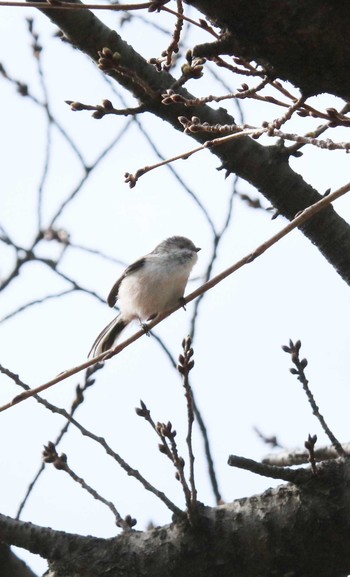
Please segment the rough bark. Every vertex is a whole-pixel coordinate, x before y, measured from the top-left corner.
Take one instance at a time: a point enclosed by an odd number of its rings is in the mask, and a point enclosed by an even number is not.
[[[290,484],[271,489],[259,496],[237,500],[232,503],[213,508],[199,506],[196,522],[193,527],[183,521],[142,533],[133,531],[111,539],[103,539],[73,535],[40,527],[0,516],[0,540],[18,545],[49,559],[52,577],[123,577],[132,575],[136,577],[145,575],[175,577],[182,575],[189,577],[231,577],[237,575],[244,577],[284,576],[295,577],[337,577],[350,573],[350,549],[349,545],[350,523],[350,459],[327,462],[319,465],[317,477],[313,477],[309,471],[303,473],[299,485]]]
[[[350,4],[346,2],[334,2],[334,0],[305,0],[301,1],[291,0],[224,0],[219,3],[208,0],[186,0],[186,3],[194,6],[208,17],[223,30],[223,38],[218,44],[204,45],[197,53],[210,53],[233,54],[269,66],[271,70],[278,78],[288,80],[301,89],[306,96],[327,92],[346,99],[350,98],[350,78],[348,72],[350,60],[350,46],[348,40],[350,17]]]

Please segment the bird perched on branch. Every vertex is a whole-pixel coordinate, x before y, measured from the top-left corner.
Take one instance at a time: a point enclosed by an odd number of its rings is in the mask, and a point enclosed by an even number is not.
[[[137,319],[141,322],[153,320],[158,314],[167,310],[178,303],[183,297],[186,285],[191,271],[198,258],[197,254],[200,249],[195,246],[191,240],[181,236],[173,236],[159,243],[153,251],[136,261],[125,269],[122,275],[113,286],[108,296],[107,301],[110,307],[114,307],[118,299],[120,310],[119,315],[108,324],[97,337],[88,355],[94,357],[110,349],[122,332],[131,321]]]

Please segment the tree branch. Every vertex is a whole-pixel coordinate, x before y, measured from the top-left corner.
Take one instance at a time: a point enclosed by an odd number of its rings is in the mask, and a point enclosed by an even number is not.
[[[130,74],[120,73],[117,68],[108,70],[108,74],[133,94],[151,112],[169,123],[177,130],[182,129],[177,117],[185,114],[189,116],[200,114],[201,123],[207,122],[211,125],[220,124],[234,124],[234,119],[222,108],[215,110],[205,104],[198,113],[198,107],[186,107],[180,104],[165,106],[161,104],[161,94],[172,88],[176,81],[168,72],[158,71],[121,38],[119,34],[105,25],[88,10],[66,10],[42,8],[42,12],[58,25],[72,44],[90,57],[97,63],[99,59],[99,53],[106,46],[113,54],[117,53],[124,71],[129,70]],[[252,184],[270,201],[280,214],[291,220],[297,213],[321,199],[321,195],[303,180],[301,176],[293,171],[288,164],[288,153],[278,146],[264,147],[248,137],[243,137],[237,142],[233,141],[211,150],[221,161],[221,166],[228,173],[235,173]],[[302,231],[321,252],[347,283],[350,283],[350,226],[330,207],[311,221],[300,227]],[[210,135],[198,132],[190,135],[201,143],[211,139]],[[194,98],[189,92],[182,87],[176,91],[185,98]],[[196,1],[199,8],[201,3]]]
[[[292,0],[269,1],[252,0],[248,3],[244,0],[222,0],[219,6],[210,0],[184,0],[189,4],[195,7],[224,31],[219,42],[209,43],[196,47],[195,55],[202,56],[218,54],[231,54],[261,63],[270,69],[271,74],[290,82],[300,88],[305,95],[312,95],[327,92],[348,99],[350,92],[350,79],[344,63],[350,60],[350,49],[348,41],[348,24],[350,17],[350,5],[346,3],[336,4],[331,0],[305,0],[301,3],[296,3]],[[307,25],[305,19],[307,13]]]
[[[252,262],[293,230],[298,227],[309,221],[319,217],[321,213],[328,209],[331,202],[349,192],[350,188],[350,183],[348,183],[333,193],[323,198],[315,204],[307,208],[290,223],[276,234],[258,247],[253,251],[219,274],[209,280],[197,289],[185,297],[183,301],[164,312],[160,314],[147,324],[148,331],[150,330],[181,307],[209,290],[242,267]],[[33,389],[28,388],[26,391],[15,397],[11,401],[4,405],[0,406],[0,413],[33,396],[43,391],[73,375],[98,363],[106,360],[118,354],[136,340],[146,333],[143,328],[112,348],[85,362],[61,373],[51,380]]]
[[[110,539],[73,535],[0,516],[0,540],[25,548],[48,559],[55,577],[71,576],[80,577],[144,575],[175,577],[182,575],[217,577],[220,559],[220,577],[231,577],[236,574],[242,577],[267,577],[290,574],[296,577],[324,577],[345,575],[350,572],[350,551],[348,538],[350,530],[350,500],[348,488],[350,480],[350,459],[339,459],[319,465],[318,476],[296,486],[291,484],[268,490],[260,496],[237,500],[232,503],[214,508],[199,506],[197,524],[193,529],[185,522],[170,525],[141,533],[133,531]]]

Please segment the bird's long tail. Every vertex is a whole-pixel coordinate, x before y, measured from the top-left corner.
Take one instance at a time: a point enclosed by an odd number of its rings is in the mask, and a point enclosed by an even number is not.
[[[95,357],[111,348],[114,343],[117,339],[121,332],[124,330],[128,323],[129,322],[125,320],[119,315],[108,324],[100,333],[97,337],[90,350],[88,357]]]

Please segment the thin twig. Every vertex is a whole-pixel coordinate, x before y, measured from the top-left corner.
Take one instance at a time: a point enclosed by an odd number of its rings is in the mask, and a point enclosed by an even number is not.
[[[82,155],[80,151],[64,128],[62,126],[57,119],[52,116],[50,111],[46,107],[45,113],[49,115],[50,121],[55,127],[61,135],[65,140],[76,156],[83,167],[86,168],[86,164]],[[21,96],[28,98],[36,105],[41,108],[45,108],[45,104],[38,99],[37,97],[30,93],[28,86],[22,82],[15,79],[8,74],[2,66],[1,72],[3,77],[15,86],[16,86],[17,90]],[[0,4],[1,7],[1,1]]]
[[[150,12],[155,3],[151,2],[132,4],[89,4],[66,2],[59,0],[54,0],[52,3],[48,2],[17,2],[13,0],[5,0],[0,2],[0,6],[23,7],[31,7],[43,10],[43,4],[45,4],[45,9],[64,10],[78,10],[82,9],[93,10],[124,11],[141,10],[146,9]],[[167,12],[180,19],[188,22],[211,34],[216,38],[220,36],[202,19],[198,22],[165,6],[157,3],[155,7],[157,12],[162,11]]]
[[[308,144],[316,147],[321,149],[332,150],[344,150],[349,153],[350,149],[350,142],[336,142],[330,139],[322,140],[314,136],[303,136],[291,133],[287,133],[283,131],[277,129],[271,128],[268,133],[267,136],[277,137],[284,140],[288,140],[294,142],[298,144]]]
[[[120,140],[124,135],[129,128],[132,122],[132,117],[127,119],[127,120],[124,126],[118,133],[116,137],[112,140],[98,156],[90,167],[85,167],[85,173],[78,184],[75,188],[69,195],[61,204],[52,218],[48,226],[50,228],[52,228],[57,220],[59,218],[66,207],[71,201],[80,191],[90,174],[92,170],[95,170],[96,168],[106,156]]]
[[[266,128],[260,129],[255,128],[251,129],[239,129],[237,126],[237,131],[233,134],[231,134],[211,140],[207,140],[204,144],[182,153],[149,166],[145,166],[139,169],[133,174],[126,172],[125,175],[125,182],[128,183],[130,188],[134,187],[140,177],[155,169],[169,164],[178,160],[186,160],[193,155],[203,150],[224,144],[235,139],[250,135],[260,135],[266,131]]]
[[[39,45],[39,37],[34,28],[34,24],[32,19],[27,19],[28,29],[33,41],[32,46],[34,58],[37,64],[37,72],[43,96],[43,100],[42,105],[46,115],[46,137],[45,156],[42,173],[38,188],[38,199],[37,212],[38,216],[37,220],[38,224],[38,230],[41,230],[42,226],[42,216],[43,194],[45,185],[48,177],[52,151],[52,141],[51,137],[52,131],[53,118],[50,111],[48,93],[45,76],[43,71],[41,59],[42,46]]]
[[[19,307],[13,311],[4,316],[0,321],[0,323],[6,321],[27,309],[33,306],[40,304],[49,300],[59,298],[75,292],[76,288],[71,288],[66,290],[65,290],[58,293],[47,295],[43,298],[35,299]]]
[[[245,265],[249,264],[259,257],[293,230],[303,224],[316,214],[336,200],[350,191],[350,183],[347,184],[302,211],[297,217],[281,230],[259,246],[253,251],[238,261],[185,297],[184,301],[165,312],[160,314],[148,324],[149,331],[185,304],[193,300],[205,292],[211,289]],[[125,348],[145,334],[143,329],[138,331],[127,339],[113,348],[83,363],[63,372],[51,380],[44,384],[19,395],[14,398],[8,403],[0,407],[0,412],[8,409],[36,394],[99,362],[101,362],[118,354]]]
[[[110,456],[125,470],[128,475],[133,477],[141,483],[145,489],[157,496],[171,511],[178,516],[183,516],[183,512],[161,491],[157,489],[142,476],[137,470],[132,468],[123,458],[110,447],[104,438],[93,433],[84,427],[65,410],[52,404],[38,395],[35,394],[35,399],[46,408],[52,412],[60,415],[66,419],[79,430],[82,435],[88,437],[104,448],[105,452]],[[31,392],[29,386],[22,381],[17,375],[8,369],[0,365],[0,372],[6,375],[27,392]]]
[[[70,239],[66,242],[70,248],[91,254],[95,255],[105,260],[107,260],[124,268],[126,268],[127,264],[123,261],[105,253],[97,249],[95,249],[82,245],[73,242],[72,243]]]
[[[174,430],[171,422],[163,423],[159,422],[155,424],[150,411],[142,400],[140,402],[140,407],[135,408],[137,416],[144,418],[146,422],[148,422],[161,441],[161,442],[158,446],[159,451],[167,457],[173,464],[176,470],[176,478],[181,484],[184,494],[187,510],[190,518],[191,514],[191,493],[186,480],[184,470],[185,463],[183,458],[178,453],[177,444],[175,438],[177,434],[176,430]]]
[[[58,454],[54,443],[48,441],[48,444],[44,447],[43,458],[44,463],[50,463],[58,470],[64,471],[77,483],[95,499],[107,506],[113,514],[115,518],[116,525],[120,527],[125,531],[130,531],[131,529],[130,523],[126,522],[121,516],[114,504],[103,497],[94,489],[81,477],[78,476],[71,468],[68,464],[67,457],[65,453]]]
[[[283,346],[282,349],[291,356],[291,360],[296,368],[291,368],[290,371],[294,376],[295,374],[301,383],[306,394],[313,411],[313,413],[320,423],[323,430],[330,440],[338,454],[338,455],[343,457],[347,455],[341,444],[330,429],[321,413],[313,395],[309,387],[309,380],[306,378],[305,369],[308,363],[306,359],[300,359],[299,355],[301,346],[301,341],[299,340],[294,343],[291,339],[289,342],[289,346]],[[307,447],[309,451],[309,447]]]
[[[217,477],[215,471],[214,463],[210,446],[209,438],[207,429],[198,406],[194,397],[193,398],[193,408],[196,420],[202,435],[204,442],[204,451],[206,456],[208,467],[208,472],[210,481],[217,505],[222,502],[222,498],[218,483]]]
[[[104,366],[101,364],[97,364],[87,370],[84,377],[84,381],[83,385],[78,384],[76,387],[76,396],[72,403],[69,415],[72,417],[78,408],[84,401],[85,397],[84,393],[95,383],[95,379],[91,377]],[[43,461],[40,467],[27,489],[26,493],[20,504],[17,512],[16,519],[19,519],[24,508],[37,482],[45,468],[45,464]],[[58,435],[53,445],[57,447],[68,430],[70,425],[70,421],[67,421]]]
[[[170,163],[167,167],[180,185],[191,197],[204,215],[209,225],[215,240],[222,235],[229,224],[232,212],[232,205],[235,192],[235,185],[238,179],[236,177],[229,201],[226,220],[220,233],[217,233],[214,223],[206,209],[192,189],[187,185],[174,167]],[[221,503],[221,496],[215,471],[213,458],[211,451],[209,439],[205,423],[199,408],[193,397],[193,407],[195,415],[204,443],[204,449],[208,465],[208,472],[214,495],[217,503]],[[163,160],[164,158],[157,147],[150,135],[136,116],[134,121],[145,138],[157,156]],[[177,364],[173,356],[160,337],[154,331],[150,331],[168,358],[172,366],[175,368]],[[114,84],[113,85],[107,75],[105,80],[113,91],[119,98],[123,106],[127,106],[124,96],[117,91]],[[195,310],[191,322],[191,328],[190,333],[193,338],[196,316],[198,309],[197,301],[195,301]],[[243,116],[238,104],[236,103],[240,113],[240,117],[243,123]],[[205,276],[206,280],[210,277],[210,272]]]
[[[234,196],[236,192],[236,187],[239,177],[236,176],[234,179],[228,205],[226,219],[220,231],[215,232],[213,239],[213,249],[211,257],[208,265],[204,275],[204,282],[207,282],[209,279],[216,261],[218,254],[220,244],[223,239],[224,235],[228,228],[232,217],[233,202]],[[194,309],[190,325],[190,335],[193,340],[195,333],[196,322],[199,310],[199,309],[204,293],[195,300]]]
[[[185,390],[185,394],[187,407],[187,432],[186,441],[188,449],[189,461],[189,479],[191,490],[191,498],[189,514],[191,519],[191,513],[193,513],[197,502],[197,492],[195,483],[194,466],[195,457],[194,456],[192,442],[192,434],[194,418],[193,396],[191,387],[189,381],[189,373],[194,366],[194,362],[192,358],[193,354],[192,343],[191,337],[188,337],[182,341],[183,354],[180,354],[179,359],[178,370],[183,378],[183,385]]]
[[[207,210],[192,189],[187,185],[183,179],[172,165],[173,164],[167,164],[167,167],[177,181],[181,186],[191,197],[197,206],[201,210],[214,234],[215,234],[215,226]],[[159,149],[144,126],[140,121],[136,115],[133,119],[133,122],[137,125],[139,130],[145,138],[156,155],[163,161],[165,160]],[[109,76],[105,76],[105,80],[109,85],[115,93],[116,92],[114,84],[113,85],[108,77]],[[123,105],[126,106],[126,101],[122,94],[117,93]]]

